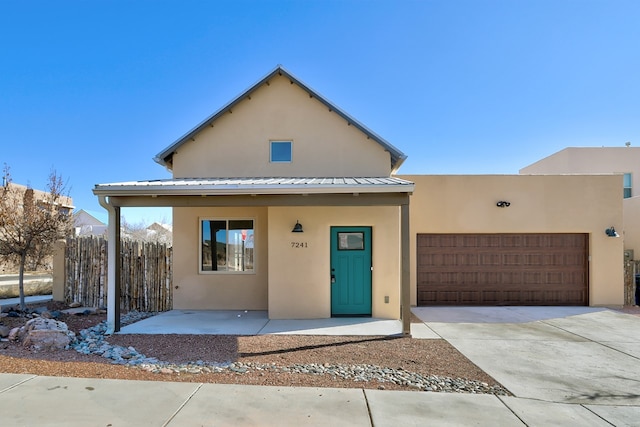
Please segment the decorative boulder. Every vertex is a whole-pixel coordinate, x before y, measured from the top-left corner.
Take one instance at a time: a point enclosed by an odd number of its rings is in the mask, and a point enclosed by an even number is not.
[[[66,323],[50,319],[38,317],[30,320],[14,334],[12,330],[10,337],[16,340],[23,339],[23,346],[30,347],[35,350],[66,349],[75,337],[74,333],[68,330]]]

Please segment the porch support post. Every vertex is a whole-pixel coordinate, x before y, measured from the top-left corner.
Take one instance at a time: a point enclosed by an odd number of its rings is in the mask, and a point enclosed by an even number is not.
[[[108,211],[107,255],[107,334],[112,334],[120,330],[120,270],[119,266],[120,252],[120,207],[115,207],[108,203],[105,197],[99,197],[100,204]]]
[[[114,325],[112,333],[119,332],[121,327],[120,323],[121,283],[121,207],[114,207],[115,215],[115,223],[114,228],[115,236],[113,241],[113,245],[108,245],[114,248],[110,258],[113,260],[113,280],[109,282],[113,284],[113,291],[108,294],[112,296],[113,311],[114,315],[112,320]]]
[[[401,213],[401,299],[402,334],[405,336],[411,337],[411,333],[410,286],[410,227],[409,198],[407,195],[407,202],[400,205]]]

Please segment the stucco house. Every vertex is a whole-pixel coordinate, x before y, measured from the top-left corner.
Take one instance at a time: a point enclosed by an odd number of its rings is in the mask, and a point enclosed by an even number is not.
[[[118,241],[119,208],[129,206],[173,206],[174,308],[268,310],[270,318],[320,318],[349,315],[396,319],[403,317],[409,331],[409,258],[408,209],[413,183],[392,176],[406,156],[399,150],[321,96],[281,67],[277,68],[156,156],[156,161],[172,171],[173,179],[96,185],[94,192],[109,212],[110,241]],[[116,313],[115,301],[109,307]]]
[[[464,176],[396,175],[406,155],[280,66],[192,129],[156,156],[157,162],[172,171],[172,179],[98,184],[93,190],[109,213],[109,241],[119,242],[120,208],[136,206],[173,206],[174,308],[266,310],[271,319],[329,318],[335,316],[365,316],[402,320],[404,334],[410,334],[410,306],[441,304],[555,304],[602,305],[622,303],[621,246],[604,234],[604,227],[622,221],[621,198],[610,194],[620,184],[616,176]],[[119,330],[117,265],[109,262],[108,319],[112,331]],[[111,261],[119,249],[117,244],[108,246]],[[606,204],[613,209],[590,209],[593,204]]]
[[[0,191],[6,190],[10,191],[7,195],[13,199],[14,206],[22,210],[25,193],[29,190],[33,192],[33,200],[36,206],[42,208],[51,207],[52,200],[51,191],[35,189],[29,186],[15,183],[10,181],[8,183],[5,176],[0,186]],[[72,215],[74,210],[73,199],[68,196],[60,195],[54,203],[58,213],[64,215]],[[29,261],[36,263],[27,265],[28,269],[40,268],[51,269],[52,257],[47,255],[38,260]],[[18,272],[18,264],[12,262],[0,260],[0,271],[4,273],[14,272]]]
[[[24,194],[28,189],[33,190],[33,196],[34,200],[37,205],[49,205],[51,202],[51,195],[49,191],[30,188],[30,186],[19,184],[12,182],[8,185],[4,178],[0,188],[10,185],[15,190],[15,194],[22,198]],[[57,204],[57,208],[60,213],[66,215],[72,214],[74,209],[73,200],[70,196],[61,195],[58,200]]]
[[[521,169],[519,174],[614,174],[619,176],[619,191],[623,198],[623,222],[617,231],[624,239],[625,258],[634,259],[635,250],[640,251],[640,147],[632,147],[628,142],[625,147],[568,147],[556,152]]]
[[[103,221],[107,218],[100,219],[107,216],[102,212],[95,212],[82,209],[74,212],[73,217],[74,236],[102,236],[107,234],[107,224]]]

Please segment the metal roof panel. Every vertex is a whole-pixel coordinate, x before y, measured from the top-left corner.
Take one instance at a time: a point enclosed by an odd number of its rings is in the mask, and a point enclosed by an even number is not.
[[[306,194],[363,193],[404,192],[413,192],[414,186],[412,182],[393,177],[367,178],[354,177],[350,178],[318,178],[312,177],[282,178],[190,178],[137,181],[97,184],[93,190],[94,194],[107,196],[176,195],[204,194],[209,195],[266,194]]]

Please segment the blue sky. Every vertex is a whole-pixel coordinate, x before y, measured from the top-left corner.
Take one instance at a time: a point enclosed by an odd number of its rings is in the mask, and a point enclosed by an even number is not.
[[[623,146],[626,141],[640,146],[640,0],[476,0],[372,1],[357,0],[244,1],[0,1],[0,163],[9,164],[14,181],[42,189],[52,168],[67,181],[77,209],[101,210],[91,190],[98,183],[171,177],[152,157],[279,64],[408,155],[400,173],[451,174],[516,174],[520,168],[568,146]],[[127,222],[170,220],[170,211],[123,211]]]

